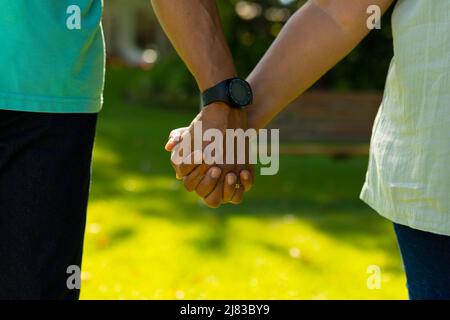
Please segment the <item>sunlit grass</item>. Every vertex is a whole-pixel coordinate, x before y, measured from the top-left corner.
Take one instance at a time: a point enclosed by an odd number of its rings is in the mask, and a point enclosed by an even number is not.
[[[360,158],[338,161],[322,157],[281,157],[281,172],[275,177],[258,177],[255,187],[242,206],[211,210],[202,205],[195,196],[184,192],[180,183],[175,180],[165,152],[162,147],[170,128],[189,123],[192,114],[169,111],[161,107],[123,106],[113,80],[107,92],[105,109],[100,116],[94,159],[94,173],[86,234],[82,294],[83,299],[351,299],[406,299],[405,282],[391,224],[375,214],[357,198],[363,180],[367,159]],[[367,269],[371,264],[381,267],[382,282],[380,290],[368,290],[366,283],[369,276]]]

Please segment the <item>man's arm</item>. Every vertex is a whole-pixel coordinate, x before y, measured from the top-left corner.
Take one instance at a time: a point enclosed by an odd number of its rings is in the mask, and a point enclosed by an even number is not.
[[[249,127],[260,128],[265,126],[292,101],[305,91],[330,69],[349,53],[370,31],[367,26],[367,8],[371,5],[378,5],[383,14],[395,0],[310,0],[289,20],[271,47],[248,78],[253,88],[254,94],[254,103],[249,112]]]
[[[225,38],[215,0],[151,0],[152,4],[156,14],[163,28],[180,56],[196,79],[200,91],[210,88],[222,81],[236,76],[236,71],[230,51]],[[232,183],[224,183],[224,178],[228,172],[233,172],[238,176],[243,169],[251,170],[248,166],[228,165],[222,165],[210,168],[205,165],[197,166],[181,164],[182,165],[174,165],[178,177],[182,178],[190,174],[190,179],[184,183],[191,185],[192,181],[196,182],[195,190],[205,201],[209,206],[218,207],[222,201],[227,202],[238,203],[242,200],[243,190],[235,190],[237,180]],[[203,110],[192,123],[189,132],[193,135],[193,126],[195,122],[201,121],[204,130],[214,128],[224,131],[228,128],[247,128],[247,111],[231,108],[223,103],[213,103]],[[248,182],[243,185],[249,187]]]
[[[215,85],[223,80],[236,76],[236,72],[231,53],[227,44],[222,27],[215,0],[151,0],[152,4],[156,14],[164,30],[180,56],[183,60],[195,78],[200,90],[203,91]]]

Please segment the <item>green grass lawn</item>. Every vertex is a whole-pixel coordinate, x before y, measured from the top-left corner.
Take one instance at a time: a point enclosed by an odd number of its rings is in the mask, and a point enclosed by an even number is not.
[[[258,177],[254,188],[241,206],[229,206],[216,210],[208,209],[198,201],[195,195],[186,193],[175,178],[169,163],[169,155],[162,149],[169,131],[175,127],[188,124],[194,114],[177,112],[160,106],[137,106],[124,102],[118,89],[120,78],[113,70],[108,77],[105,107],[100,116],[94,158],[93,181],[86,234],[83,276],[82,298],[87,299],[401,299],[407,298],[404,275],[391,224],[376,214],[358,199],[367,163],[367,158],[356,158],[338,161],[322,157],[281,157],[279,174],[271,177]],[[372,265],[381,267],[381,288],[376,290],[367,289],[367,268]]]

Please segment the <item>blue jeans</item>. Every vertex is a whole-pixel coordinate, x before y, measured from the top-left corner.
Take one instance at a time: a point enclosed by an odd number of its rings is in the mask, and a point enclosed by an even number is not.
[[[394,224],[396,234],[402,257],[407,279],[407,283],[410,299],[415,300],[450,300],[450,237],[416,230],[402,225]]]
[[[81,262],[87,203],[89,191],[91,158],[97,115],[93,114],[52,114],[19,112],[0,110],[0,299],[78,299],[79,290],[67,288],[67,279],[72,274],[67,274],[67,268],[72,265],[81,266]]]

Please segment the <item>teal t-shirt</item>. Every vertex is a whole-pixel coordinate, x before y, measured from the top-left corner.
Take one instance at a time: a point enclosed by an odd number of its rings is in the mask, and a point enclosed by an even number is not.
[[[0,33],[2,37],[0,47],[0,109],[36,112],[77,113],[95,113],[101,109],[104,78],[104,40],[101,26],[102,0],[0,0]]]

